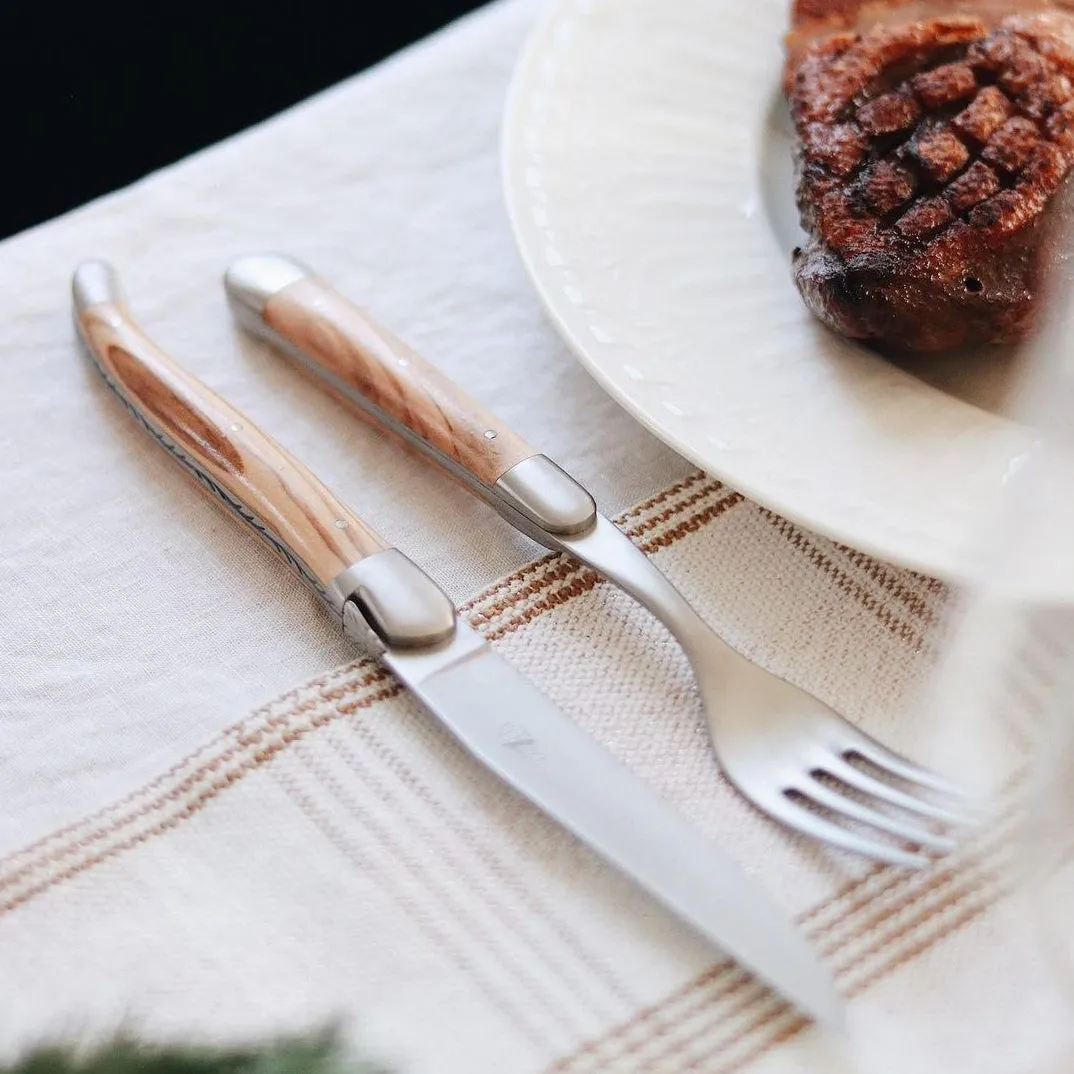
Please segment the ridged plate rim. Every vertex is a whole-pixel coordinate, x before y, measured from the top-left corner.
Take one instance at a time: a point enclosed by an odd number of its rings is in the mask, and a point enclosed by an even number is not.
[[[931,576],[959,582],[975,574],[976,532],[993,511],[995,497],[1030,447],[1026,431],[1005,419],[948,395],[819,327],[805,311],[790,279],[788,251],[781,250],[769,219],[760,161],[769,109],[777,97],[787,0],[675,0],[551,0],[527,40],[510,85],[503,127],[501,165],[507,210],[522,261],[556,330],[595,379],[640,422],[690,461],[762,505],[819,534]],[[743,118],[713,125],[712,135],[741,143],[744,168],[734,198],[702,209],[703,225],[738,236],[743,292],[715,297],[714,322],[724,314],[733,322],[735,301],[768,303],[774,313],[747,336],[752,355],[792,354],[796,385],[784,413],[728,364],[715,370],[705,362],[684,360],[669,342],[675,372],[658,385],[637,370],[647,355],[633,334],[641,318],[663,316],[674,334],[674,312],[608,287],[608,267],[597,247],[618,228],[637,228],[638,245],[660,257],[670,251],[656,213],[650,226],[627,218],[630,198],[655,201],[678,177],[630,175],[622,168],[624,132],[633,131],[630,108],[643,113],[651,101],[668,102],[664,127],[700,122],[712,97],[742,101]],[[790,440],[793,465],[765,456],[766,421],[782,435],[788,419],[800,441]],[[705,431],[744,413],[759,433],[729,446]],[[703,150],[674,145],[657,127],[637,128],[662,151],[679,152],[686,180]],[[869,426],[878,422],[912,422],[916,432],[889,444]],[[1074,573],[1062,569],[1045,584],[1053,597],[1074,597]],[[810,394],[799,389],[813,375],[823,390],[815,427],[809,425]],[[703,274],[703,257],[731,257],[726,250],[686,250],[688,269]],[[743,77],[737,34],[760,47]],[[689,309],[679,341],[687,351],[699,310]],[[709,408],[684,416],[675,399]],[[711,31],[720,19],[728,20],[725,44]],[[605,231],[585,236],[592,217],[603,219]],[[695,62],[691,53],[709,50],[716,63]],[[856,452],[861,462],[857,475],[844,461]],[[725,387],[734,397],[721,401],[717,387]],[[712,336],[709,354],[719,350],[720,337]],[[609,69],[605,85],[592,72]],[[832,386],[832,369],[847,380]],[[746,339],[740,330],[728,347]],[[619,77],[623,93],[610,92]]]

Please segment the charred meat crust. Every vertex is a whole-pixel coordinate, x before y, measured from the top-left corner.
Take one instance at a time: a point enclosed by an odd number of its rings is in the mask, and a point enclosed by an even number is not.
[[[798,137],[798,206],[811,241],[794,256],[795,278],[804,300],[823,322],[845,335],[928,352],[971,343],[1016,341],[1031,331],[1040,288],[1046,224],[1074,162],[1074,12],[1069,7],[1018,0],[1017,5],[978,0],[925,4],[915,0],[797,0],[784,84]]]

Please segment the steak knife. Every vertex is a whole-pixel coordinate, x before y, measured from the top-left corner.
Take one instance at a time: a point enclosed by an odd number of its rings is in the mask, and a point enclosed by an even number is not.
[[[457,616],[450,599],[409,558],[390,547],[289,453],[157,347],[132,319],[113,270],[102,261],[81,265],[73,277],[74,312],[79,335],[103,379],[150,434],[212,495],[280,555],[313,589],[346,638],[383,661],[475,758],[638,884],[661,903],[816,1021],[839,1025],[842,1010],[831,979],[801,935],[760,886],[653,791],[573,723]],[[489,460],[486,437],[480,435],[471,458]],[[509,448],[508,436],[496,448]]]

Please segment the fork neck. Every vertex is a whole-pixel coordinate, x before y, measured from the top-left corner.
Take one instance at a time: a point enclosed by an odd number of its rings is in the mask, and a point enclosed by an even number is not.
[[[696,672],[724,671],[747,662],[712,630],[680,592],[647,557],[616,527],[602,515],[598,515],[595,526],[586,534],[560,536],[553,545],[570,554],[613,582],[637,600],[671,632],[682,647]]]

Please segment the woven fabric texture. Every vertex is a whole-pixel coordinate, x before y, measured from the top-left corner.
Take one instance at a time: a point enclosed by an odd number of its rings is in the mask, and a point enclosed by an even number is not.
[[[1055,1058],[1068,1017],[1045,969],[1030,919],[1008,894],[1003,823],[929,871],[909,875],[845,858],[788,834],[755,812],[719,777],[686,661],[668,635],[624,595],[562,558],[545,558],[486,509],[360,424],[262,346],[234,332],[218,279],[232,257],[265,248],[287,250],[314,265],[580,478],[718,629],[746,654],[805,687],[893,746],[927,762],[941,745],[921,700],[947,598],[941,586],[807,534],[690,468],[633,422],[573,363],[544,320],[516,259],[500,203],[496,149],[500,106],[516,52],[539,4],[508,0],[270,123],[60,220],[0,245],[0,460],[0,1049],[4,1057],[49,1034],[100,1034],[124,1025],[156,1036],[242,1038],[340,1020],[364,1045],[410,1074],[642,1074],[833,1071],[1004,1074]],[[379,666],[352,657],[298,581],[197,491],[115,403],[78,356],[66,293],[71,269],[85,257],[108,257],[122,271],[136,316],[161,344],[293,450],[377,528],[440,580],[499,651],[776,894],[816,943],[850,1001],[850,1035],[841,1047],[818,1034],[465,755]]]

